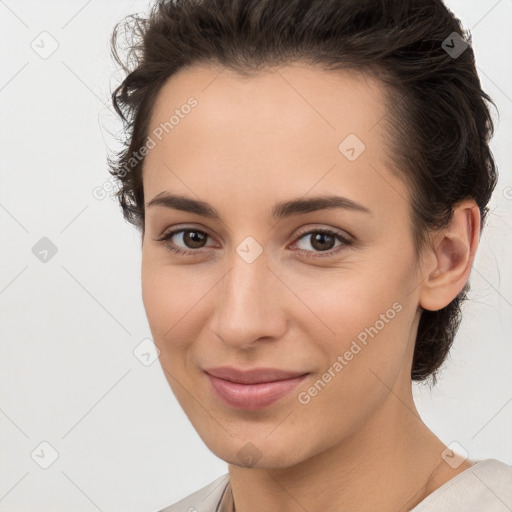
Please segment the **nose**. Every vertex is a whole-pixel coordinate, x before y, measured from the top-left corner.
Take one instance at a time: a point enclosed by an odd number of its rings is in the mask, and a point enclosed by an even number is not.
[[[267,260],[262,253],[254,262],[249,263],[235,253],[232,259],[231,268],[221,281],[216,285],[214,297],[215,304],[211,322],[211,331],[225,343],[235,348],[245,349],[252,348],[257,341],[277,339],[283,336],[287,327],[286,308],[281,305],[285,303],[286,287],[269,267]]]

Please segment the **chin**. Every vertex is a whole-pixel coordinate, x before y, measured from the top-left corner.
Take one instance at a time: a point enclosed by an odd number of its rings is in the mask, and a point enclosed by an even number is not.
[[[211,432],[198,432],[202,440],[212,453],[229,464],[241,467],[266,469],[275,468],[284,468],[292,466],[301,462],[307,458],[306,449],[303,438],[296,438],[284,428],[278,435],[270,429],[266,425],[264,429],[246,429],[243,436],[231,436],[222,430],[214,439]],[[253,432],[252,436],[247,430]]]

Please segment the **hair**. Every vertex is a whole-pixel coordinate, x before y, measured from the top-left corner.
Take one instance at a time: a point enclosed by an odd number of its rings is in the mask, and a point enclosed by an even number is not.
[[[301,62],[320,67],[326,71],[345,69],[371,74],[383,83],[387,98],[386,139],[389,149],[389,169],[407,184],[410,192],[411,228],[416,254],[419,258],[432,233],[449,225],[456,205],[465,199],[473,199],[479,206],[482,230],[488,211],[487,205],[497,182],[497,172],[489,142],[495,130],[488,106],[495,104],[482,89],[476,69],[470,34],[440,0],[157,0],[147,15],[131,15],[114,28],[111,43],[114,59],[126,75],[112,94],[113,105],[123,124],[123,149],[108,159],[110,172],[120,184],[116,195],[126,220],[144,231],[143,157],[133,158],[145,144],[153,106],[158,93],[168,78],[187,66],[212,64],[244,75],[275,66]],[[451,303],[438,311],[422,310],[416,340],[411,372],[412,380],[423,381],[430,377],[435,384],[437,373],[448,354],[461,320],[461,306],[469,290],[469,281]],[[124,30],[127,43],[125,60],[119,56],[119,33]],[[449,54],[447,47],[465,48],[460,55]]]

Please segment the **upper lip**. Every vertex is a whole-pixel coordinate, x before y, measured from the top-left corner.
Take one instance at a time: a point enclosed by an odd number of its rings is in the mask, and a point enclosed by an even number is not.
[[[304,375],[309,372],[290,371],[272,368],[257,368],[245,370],[229,367],[217,367],[215,368],[205,369],[205,372],[212,376],[237,383],[248,384],[255,384],[289,379]]]

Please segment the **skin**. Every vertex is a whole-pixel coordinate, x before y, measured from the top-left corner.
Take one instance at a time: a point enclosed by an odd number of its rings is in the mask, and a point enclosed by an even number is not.
[[[193,95],[199,104],[146,155],[143,178],[146,207],[142,254],[142,293],[148,320],[167,380],[187,416],[209,449],[228,464],[236,512],[251,512],[259,510],[314,511],[407,510],[472,464],[468,460],[454,470],[440,456],[446,446],[422,422],[413,403],[410,374],[420,308],[435,310],[446,306],[459,292],[467,281],[478,244],[480,221],[478,206],[469,199],[456,207],[451,226],[434,234],[420,262],[415,257],[411,228],[410,199],[406,185],[385,167],[387,149],[383,134],[384,88],[375,78],[350,71],[327,72],[301,63],[260,71],[247,77],[219,67],[199,65],[180,71],[166,82],[155,101],[148,134]],[[242,368],[267,367],[310,372],[298,389],[261,411],[240,411],[223,404],[212,392],[203,369],[227,365]],[[298,393],[309,389],[347,350],[358,334],[374,324],[396,302],[402,308],[307,405],[299,402]],[[275,221],[270,214],[275,202],[335,193],[370,208],[371,213],[340,209],[324,209]],[[220,221],[162,206],[147,206],[151,199],[166,191],[207,202],[219,212]],[[340,251],[332,256],[314,257],[322,252],[307,231],[324,228],[353,236],[351,245],[335,240],[326,248]],[[190,245],[190,239],[178,233],[171,239],[179,248],[203,251],[193,255],[176,255],[158,238],[179,227],[208,234],[202,244]],[[352,132],[367,146],[357,159],[350,162],[337,147]],[[235,251],[248,235],[262,247],[262,253],[250,264]],[[249,464],[237,454],[243,448],[254,456]]]

